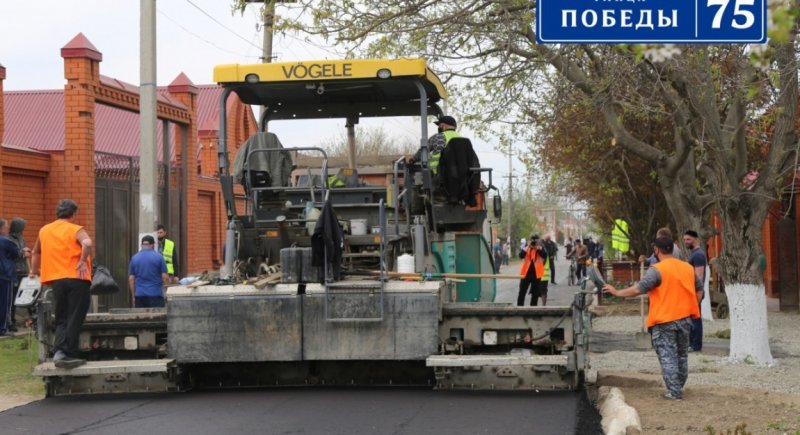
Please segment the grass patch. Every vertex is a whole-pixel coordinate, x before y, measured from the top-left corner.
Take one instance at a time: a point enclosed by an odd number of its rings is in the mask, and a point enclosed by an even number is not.
[[[723,339],[730,339],[731,337],[731,330],[729,329],[725,329],[715,332],[714,335],[715,337]]]
[[[44,394],[43,381],[39,378],[31,375],[32,368],[38,363],[38,347],[35,340],[25,337],[0,340],[0,376],[0,395],[17,394],[35,396]]]

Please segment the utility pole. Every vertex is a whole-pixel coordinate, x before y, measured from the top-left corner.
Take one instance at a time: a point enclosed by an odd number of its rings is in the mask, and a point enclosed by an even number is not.
[[[512,235],[512,206],[513,198],[512,179],[514,178],[513,174],[512,159],[512,152],[511,146],[509,146],[508,153],[508,232],[507,237],[510,242]]]
[[[140,180],[139,235],[135,246],[139,246],[139,242],[144,234],[153,234],[158,222],[158,183],[156,143],[156,124],[157,120],[156,107],[156,0],[140,0],[140,124]]]
[[[262,17],[262,28],[263,32],[262,47],[262,54],[261,59],[262,63],[271,63],[273,55],[273,38],[275,11],[275,7],[277,0],[263,0]],[[262,118],[267,107],[261,106],[259,112],[259,122]],[[247,0],[248,3],[261,3],[261,0]],[[264,131],[266,131],[266,127],[264,127]]]

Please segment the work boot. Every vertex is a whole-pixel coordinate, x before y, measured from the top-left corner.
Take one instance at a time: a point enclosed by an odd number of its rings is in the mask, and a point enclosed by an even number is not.
[[[54,362],[54,363],[57,368],[68,369],[73,369],[86,363],[86,361],[82,359],[66,356],[61,359]]]
[[[67,356],[64,352],[59,350],[54,354],[53,360],[55,367],[59,368],[68,369],[72,369],[84,364],[85,364],[85,360],[71,357]]]

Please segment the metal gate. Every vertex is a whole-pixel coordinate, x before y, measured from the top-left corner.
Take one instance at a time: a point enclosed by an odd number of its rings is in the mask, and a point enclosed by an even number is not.
[[[103,312],[113,308],[125,308],[131,306],[131,298],[127,283],[129,261],[139,248],[138,239],[139,189],[139,159],[134,157],[95,152],[95,198],[96,212],[95,219],[96,227],[94,245],[95,259],[97,263],[107,267],[122,290],[115,294],[99,296],[98,311]],[[174,165],[159,164],[158,171],[159,222],[165,222],[170,237],[180,249],[184,232],[181,226],[182,195],[180,194],[182,182],[181,171]],[[165,180],[169,179],[169,192],[165,187]],[[183,269],[184,265],[179,261],[178,266]]]

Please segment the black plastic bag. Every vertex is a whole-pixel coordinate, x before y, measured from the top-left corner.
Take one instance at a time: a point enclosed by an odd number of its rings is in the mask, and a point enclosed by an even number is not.
[[[92,283],[90,287],[90,293],[94,295],[109,294],[117,292],[121,289],[115,281],[110,272],[105,266],[94,266],[92,273]]]

